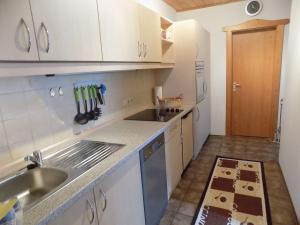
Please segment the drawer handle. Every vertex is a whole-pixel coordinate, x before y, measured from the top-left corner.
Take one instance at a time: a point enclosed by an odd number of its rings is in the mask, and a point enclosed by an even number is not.
[[[148,52],[147,51],[147,46],[144,42],[143,44],[144,58],[146,57]]]
[[[141,44],[138,40],[138,55],[140,59],[142,55]]]
[[[21,25],[22,23],[25,27],[27,32],[28,39],[28,43],[26,51],[29,53],[31,49],[31,35],[30,30],[25,21],[24,18],[21,18]]]
[[[106,209],[107,207],[107,199],[105,193],[101,190],[103,189],[99,189],[99,192],[102,197],[103,197],[104,201],[104,206],[102,208],[103,213]]]
[[[87,203],[92,213],[92,217],[89,221],[90,224],[93,224],[95,217],[95,211],[93,207],[92,206],[91,202],[88,200],[87,199]]]
[[[45,30],[47,38],[47,43],[46,52],[49,53],[50,47],[50,43],[49,32],[44,22],[41,23],[41,28]]]

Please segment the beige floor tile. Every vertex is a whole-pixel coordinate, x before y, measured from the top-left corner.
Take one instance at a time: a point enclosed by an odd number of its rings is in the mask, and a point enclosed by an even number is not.
[[[191,225],[191,224],[193,217],[189,216],[188,216],[181,214],[180,215],[179,213],[175,215],[172,225]]]

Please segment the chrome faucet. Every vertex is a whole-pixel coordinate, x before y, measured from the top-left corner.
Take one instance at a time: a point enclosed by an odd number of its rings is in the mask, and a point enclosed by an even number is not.
[[[43,159],[41,151],[34,151],[32,155],[31,157],[31,155],[25,156],[24,160],[27,162],[31,161],[32,162],[38,166],[39,167],[41,167],[43,164]]]

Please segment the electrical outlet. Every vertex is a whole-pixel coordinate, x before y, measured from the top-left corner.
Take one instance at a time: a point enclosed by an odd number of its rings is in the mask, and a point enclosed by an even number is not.
[[[129,97],[131,98],[128,98],[128,103],[131,104],[134,102],[134,98],[133,97]]]
[[[133,97],[129,97],[122,100],[122,106],[125,106],[123,107],[130,105],[134,102],[134,98]]]

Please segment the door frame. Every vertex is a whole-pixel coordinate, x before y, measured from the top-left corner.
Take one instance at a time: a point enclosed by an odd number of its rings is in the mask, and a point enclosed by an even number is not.
[[[275,78],[273,81],[272,88],[273,97],[272,104],[272,111],[271,120],[275,122],[273,122],[270,128],[270,137],[274,138],[275,131],[277,126],[278,109],[279,101],[280,79],[281,75],[282,57],[284,34],[284,29],[285,25],[289,23],[290,19],[274,20],[268,20],[254,19],[238,25],[224,27],[222,31],[226,32],[227,44],[226,63],[227,67],[226,72],[226,136],[232,136],[232,94],[233,72],[233,34],[241,32],[270,29],[275,29],[276,31],[275,56],[273,74]]]

